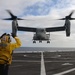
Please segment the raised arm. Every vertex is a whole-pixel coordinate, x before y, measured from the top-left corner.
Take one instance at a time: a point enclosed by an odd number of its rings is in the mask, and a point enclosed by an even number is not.
[[[14,38],[16,42],[15,43],[11,43],[11,46],[12,50],[16,48],[19,48],[21,46],[21,42],[19,38],[18,37],[14,37]]]

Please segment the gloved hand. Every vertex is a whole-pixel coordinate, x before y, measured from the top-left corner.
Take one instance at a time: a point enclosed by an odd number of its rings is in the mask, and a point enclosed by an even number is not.
[[[1,38],[5,35],[7,34],[5,33],[1,35],[0,38]]]
[[[13,38],[16,37],[16,34],[11,33],[11,34]]]

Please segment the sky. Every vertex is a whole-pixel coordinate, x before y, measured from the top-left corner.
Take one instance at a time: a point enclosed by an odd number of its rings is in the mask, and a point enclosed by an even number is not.
[[[12,29],[11,26],[12,21],[6,21],[1,19],[6,18],[10,17],[10,16],[6,11],[6,10],[10,10],[13,14],[19,17],[24,19],[28,19],[29,20],[24,20],[18,21],[19,26],[32,27],[39,28],[43,28],[63,26],[65,22],[63,19],[63,21],[57,20],[55,20],[66,16],[73,10],[75,10],[75,0],[0,0],[0,35],[6,32],[7,33],[11,34]],[[71,33],[70,37],[66,37],[66,35],[65,31],[57,32],[52,32],[50,33],[50,37],[51,43],[49,44],[46,43],[46,41],[44,41],[41,43],[40,44],[37,40],[36,44],[33,44],[32,38],[33,40],[33,34],[35,33],[29,32],[25,32],[19,31],[17,32],[17,36],[21,39],[22,45],[22,47],[75,47],[75,20],[74,20],[69,22],[71,22]],[[75,13],[73,13],[72,17],[75,18]],[[11,36],[12,42],[15,42],[13,38]]]

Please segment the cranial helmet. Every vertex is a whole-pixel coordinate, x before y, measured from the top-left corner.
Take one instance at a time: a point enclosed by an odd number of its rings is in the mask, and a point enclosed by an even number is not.
[[[1,42],[6,42],[10,43],[11,41],[10,34],[6,34],[1,37]]]

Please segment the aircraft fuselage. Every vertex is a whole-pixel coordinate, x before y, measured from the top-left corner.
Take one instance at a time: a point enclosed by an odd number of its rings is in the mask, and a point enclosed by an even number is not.
[[[43,41],[49,41],[50,35],[51,34],[46,34],[46,32],[45,28],[37,28],[36,32],[33,37],[33,40],[42,42]]]

